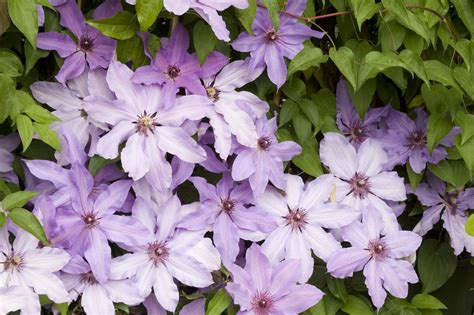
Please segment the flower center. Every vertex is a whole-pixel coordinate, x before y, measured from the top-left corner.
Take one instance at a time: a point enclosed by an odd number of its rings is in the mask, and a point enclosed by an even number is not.
[[[268,29],[265,35],[266,40],[269,42],[275,42],[278,38],[278,34],[276,30],[272,27],[269,29]]]
[[[84,52],[86,52],[91,51],[94,46],[94,43],[92,39],[86,35],[84,35],[80,38],[79,43],[79,48]]]
[[[148,244],[147,253],[149,257],[155,264],[156,265],[160,263],[164,263],[167,259],[169,255],[169,250],[165,243],[163,242],[154,242]]]
[[[80,111],[80,117],[84,119],[87,119],[88,117],[88,113],[83,109],[78,110]]]
[[[351,192],[353,192],[355,197],[363,199],[367,196],[369,192],[370,184],[367,177],[364,175],[356,173],[353,178],[349,181],[351,188]]]
[[[271,141],[269,137],[264,137],[266,136],[259,138],[257,143],[259,148],[263,150],[268,150],[271,145]]]
[[[408,136],[408,145],[410,149],[415,150],[420,150],[426,147],[426,136],[424,132],[418,130],[413,132]]]
[[[173,80],[179,77],[181,71],[180,70],[177,66],[169,66],[168,69],[167,74],[168,78]]]
[[[251,305],[252,305],[252,309],[256,315],[266,315],[271,314],[273,310],[273,306],[274,302],[272,298],[269,294],[265,292],[266,293],[258,293],[253,297]]]
[[[307,215],[306,211],[303,209],[297,208],[293,210],[289,210],[289,213],[284,217],[286,220],[288,226],[289,224],[292,228],[292,230],[296,230],[297,229],[301,230],[308,223],[306,219],[306,215]]]
[[[136,132],[146,136],[148,136],[148,132],[149,130],[151,133],[155,133],[154,132],[155,127],[159,125],[156,121],[156,117],[157,113],[156,112],[151,115],[147,114],[145,110],[142,115],[137,115],[137,121],[132,122],[137,125],[136,126]]]
[[[88,213],[82,217],[83,221],[85,224],[87,228],[92,228],[96,227],[99,223],[99,219],[97,218],[95,214],[91,213]]]
[[[352,124],[345,133],[345,135],[349,137],[351,141],[357,144],[361,144],[366,138],[365,131],[363,127],[360,122],[361,121],[357,121]]]
[[[5,269],[14,269],[18,271],[20,271],[24,263],[23,258],[22,256],[18,254],[12,253],[11,255],[6,257],[6,259],[4,263],[5,265]]]
[[[80,278],[80,282],[83,283],[91,285],[95,284],[99,283],[98,282],[92,273],[93,272],[87,272],[89,273],[82,274]]]
[[[219,93],[220,91],[213,87],[210,87],[206,88],[207,95],[209,99],[213,102],[215,102],[219,100]]]
[[[228,214],[232,213],[235,209],[235,201],[229,198],[221,200],[220,209],[221,207],[222,211]]]
[[[369,242],[368,247],[368,249],[371,255],[374,259],[382,259],[386,257],[388,253],[388,251],[386,245],[384,241],[380,239],[376,239],[378,240],[373,240]]]
[[[458,197],[458,193],[456,192],[452,192],[446,194],[443,199],[448,211],[450,211],[450,213],[454,215],[456,213],[457,207]]]

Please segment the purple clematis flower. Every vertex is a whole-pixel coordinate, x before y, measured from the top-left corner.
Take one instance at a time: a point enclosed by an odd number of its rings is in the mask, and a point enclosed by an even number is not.
[[[364,211],[369,205],[380,211],[385,225],[385,229],[390,230],[398,230],[398,223],[395,215],[392,209],[382,200],[401,201],[406,199],[406,191],[403,179],[395,172],[387,172],[382,170],[387,161],[387,155],[379,142],[372,139],[367,139],[362,143],[357,151],[343,135],[335,133],[326,133],[320,144],[320,153],[321,161],[329,168],[330,172],[336,176],[336,192],[337,200],[349,205],[360,211]]]
[[[139,295],[136,285],[131,281],[127,279],[121,280],[108,280],[104,282],[99,282],[91,271],[91,267],[80,256],[75,256],[70,264],[63,269],[60,276],[66,287],[69,292],[69,297],[73,300],[77,300],[79,294],[82,294],[81,305],[87,314],[95,314],[100,315],[111,314],[115,314],[115,308],[113,303],[124,303],[128,305],[137,305],[145,299]]]
[[[46,295],[56,303],[63,303],[69,301],[67,292],[63,284],[60,280],[54,273],[58,271],[69,262],[70,256],[62,249],[48,247],[38,248],[38,240],[26,231],[20,230],[16,233],[16,237],[11,247],[8,239],[9,235],[5,226],[0,231],[0,288],[7,289],[0,291],[0,301],[9,296],[15,299],[9,301],[6,305],[0,302],[0,310],[4,307],[9,309],[6,312],[22,309],[22,313],[31,314],[39,314],[41,309],[38,295]]]
[[[237,181],[241,181],[248,178],[253,192],[256,197],[264,192],[269,180],[278,188],[284,189],[286,184],[283,169],[283,161],[291,160],[295,156],[300,154],[302,150],[298,144],[292,141],[286,141],[279,143],[275,137],[275,133],[277,128],[276,116],[268,121],[264,116],[256,122],[257,132],[257,141],[250,146],[243,147],[237,152],[237,156],[232,167],[232,178]]]
[[[426,234],[441,218],[444,223],[444,227],[449,233],[452,247],[456,255],[460,255],[464,248],[474,256],[474,238],[466,233],[465,228],[466,221],[469,216],[466,211],[474,208],[474,188],[469,188],[461,191],[457,190],[446,192],[446,184],[430,173],[427,174],[428,183],[420,183],[414,193],[422,204],[429,207],[423,213],[423,217],[415,227],[413,231],[422,236]]]
[[[117,158],[119,144],[126,141],[121,157],[122,165],[124,169],[135,181],[145,177],[154,188],[163,191],[167,190],[172,184],[172,167],[165,158],[166,152],[175,155],[185,162],[196,163],[206,160],[206,153],[191,137],[191,136],[182,126],[186,120],[199,120],[207,115],[210,106],[206,96],[183,96],[178,98],[175,105],[166,109],[162,103],[162,90],[158,85],[144,86],[134,84],[131,80],[133,73],[126,65],[113,61],[110,65],[107,75],[107,81],[110,87],[116,95],[118,100],[112,101],[99,96],[90,97],[86,98],[86,109],[90,116],[97,121],[111,125],[112,129],[98,141],[97,148],[98,153],[105,158],[112,159]]]
[[[380,137],[380,131],[378,128],[378,123],[387,116],[390,110],[390,105],[380,108],[372,108],[368,110],[363,121],[362,121],[353,104],[347,88],[345,80],[342,79],[338,82],[336,94],[337,119],[336,122],[339,129],[357,149],[367,138],[376,139]]]
[[[225,174],[221,180],[215,186],[208,184],[204,178],[194,177],[190,179],[199,192],[201,205],[198,210],[184,217],[178,226],[190,230],[204,230],[210,225],[213,232],[213,239],[215,244],[221,255],[222,259],[225,263],[233,263],[239,252],[239,240],[246,237],[242,235],[241,230],[257,231],[267,233],[276,228],[276,224],[274,220],[267,217],[265,212],[257,207],[248,207],[249,204],[253,203],[252,192],[248,183],[237,185],[233,182],[229,174]]]
[[[133,246],[129,248],[132,253],[121,256],[112,261],[111,270],[111,279],[121,279],[130,278],[137,283],[140,295],[145,297],[149,295],[152,289],[157,300],[162,307],[171,312],[175,311],[179,298],[178,288],[173,279],[175,278],[187,285],[200,288],[210,286],[213,282],[209,269],[219,268],[213,261],[213,259],[207,260],[206,256],[213,251],[209,250],[210,242],[203,243],[203,233],[175,229],[179,221],[182,209],[178,196],[174,196],[157,210],[152,204],[140,203],[133,209],[134,213],[146,226],[148,231],[152,232],[156,235],[153,240],[142,246]],[[200,246],[200,260],[194,258],[190,251],[196,245]]]
[[[108,87],[105,80],[106,74],[105,70],[101,69],[84,71],[80,76],[67,82],[67,87],[61,84],[52,82],[36,82],[30,86],[31,91],[36,100],[42,103],[46,104],[55,109],[52,113],[62,120],[53,124],[52,129],[60,133],[62,128],[74,131],[75,135],[84,149],[90,140],[94,143],[98,142],[98,137],[102,129],[107,130],[107,125],[101,124],[90,117],[85,109],[84,103],[83,99],[90,95],[95,95],[104,97],[110,100],[116,99]],[[94,153],[92,149],[89,154]]]
[[[135,246],[146,244],[151,236],[143,225],[136,219],[126,216],[115,215],[114,213],[121,208],[129,192],[132,182],[127,180],[119,180],[112,184],[93,200],[91,196],[94,186],[93,178],[87,169],[78,163],[73,163],[69,175],[74,187],[69,194],[71,205],[67,207],[63,207],[57,210],[58,231],[52,239],[52,243],[61,244],[71,251],[80,255],[84,255],[90,265],[95,278],[99,282],[105,282],[108,278],[110,272],[111,252],[108,240],[127,246]]]
[[[344,240],[350,242],[353,247],[339,249],[328,259],[327,269],[334,277],[341,278],[352,276],[354,272],[362,270],[365,277],[365,282],[374,305],[379,309],[383,306],[386,296],[386,291],[398,298],[406,298],[408,294],[408,283],[418,283],[418,277],[412,265],[402,258],[407,257],[414,253],[421,244],[422,238],[415,233],[407,231],[394,231],[386,234],[382,233],[383,227],[381,218],[375,209],[371,208],[364,213],[362,223],[357,221],[342,229],[342,236]]]
[[[421,108],[415,108],[416,118],[414,122],[406,114],[392,109],[389,114],[385,122],[387,124],[388,130],[383,138],[386,148],[388,149],[389,159],[387,167],[392,167],[398,164],[405,164],[408,160],[414,172],[418,173],[422,173],[425,168],[427,162],[436,164],[447,157],[447,153],[444,147],[440,146],[435,147],[430,154],[427,147],[426,131],[427,127],[427,113]],[[442,140],[439,144],[448,147],[454,145],[454,135],[460,131],[455,127],[451,133]]]
[[[233,6],[239,9],[244,9],[248,7],[248,0],[182,0],[178,1],[172,0],[164,0],[164,7],[169,11],[177,15],[182,15],[190,9],[192,9],[202,17],[211,27],[217,37],[218,38],[224,41],[230,41],[230,34],[222,17],[218,15],[217,11],[222,11],[232,6]]]
[[[16,134],[12,134],[7,136],[0,136],[0,179],[4,179],[10,182],[17,183],[18,179],[16,175],[13,171],[12,165],[14,160],[14,156],[11,152],[17,148],[20,143],[20,138]]]
[[[331,234],[327,232],[322,228],[340,228],[351,223],[359,217],[359,212],[346,205],[328,202],[335,180],[333,175],[323,175],[305,185],[300,177],[295,175],[287,175],[285,196],[272,187],[268,187],[264,194],[256,198],[256,205],[268,213],[267,217],[276,221],[279,226],[268,235],[262,245],[262,250],[273,264],[284,259],[300,259],[300,275],[297,282],[303,283],[307,281],[313,272],[314,262],[311,253],[311,249],[316,256],[326,261],[333,252],[341,247]]]
[[[278,29],[274,29],[268,10],[258,7],[257,14],[252,24],[253,36],[244,31],[233,43],[232,46],[235,50],[243,52],[250,52],[251,60],[249,64],[249,72],[253,72],[260,65],[266,64],[269,78],[279,88],[286,82],[287,70],[284,58],[293,59],[303,48],[303,42],[313,37],[322,38],[324,33],[312,30],[311,28],[301,23],[296,19],[287,15],[280,14],[280,25]],[[306,0],[289,0],[284,11],[300,16],[306,8]]]
[[[235,89],[255,80],[262,72],[265,68],[261,67],[257,68],[253,73],[249,73],[248,68],[248,59],[245,61],[241,60],[233,62],[224,67],[217,75],[207,73],[206,61],[201,72],[208,97],[214,109],[209,115],[209,122],[213,129],[215,141],[214,148],[223,160],[226,160],[231,152],[232,144],[232,135],[235,135],[238,143],[248,146],[252,146],[257,140],[257,133],[254,121],[254,118],[261,118],[269,109],[268,104],[260,99],[252,93],[245,91],[236,91]]]
[[[296,283],[299,277],[300,261],[296,260],[286,260],[277,264],[272,265],[269,260],[263,253],[260,247],[255,243],[246,251],[246,263],[244,269],[237,265],[232,265],[226,266],[231,273],[233,281],[226,286],[226,289],[233,298],[235,304],[240,305],[240,314],[266,315],[275,314],[298,314],[303,312],[320,301],[324,293],[314,286],[307,284],[298,285]]]
[[[81,75],[88,67],[92,69],[103,68],[107,68],[112,57],[115,47],[115,41],[103,35],[97,30],[86,24],[81,11],[77,6],[74,0],[67,0],[62,4],[55,6],[61,17],[60,24],[69,29],[76,37],[74,42],[67,34],[55,32],[38,33],[37,47],[46,50],[53,50],[57,51],[60,57],[65,58],[64,63],[56,77],[60,83],[65,84],[67,80],[75,78]]]
[[[200,83],[199,76],[200,65],[196,54],[189,54],[187,50],[189,46],[189,36],[185,28],[181,24],[177,25],[168,41],[163,42],[163,47],[157,54],[151,65],[138,68],[132,78],[133,83],[143,83],[147,85],[158,84],[163,87],[162,103],[165,108],[173,106],[179,88],[184,88],[194,94],[206,95],[204,88]]]

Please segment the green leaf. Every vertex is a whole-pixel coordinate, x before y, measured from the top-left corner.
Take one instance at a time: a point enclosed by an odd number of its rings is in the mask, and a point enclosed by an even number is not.
[[[23,147],[23,151],[24,153],[32,141],[33,133],[33,125],[31,119],[24,115],[18,115],[16,118],[16,123],[19,134],[22,142]]]
[[[10,110],[14,105],[10,100],[13,95],[14,95],[15,91],[15,84],[13,80],[9,77],[0,73],[0,124],[4,122],[10,114]]]
[[[104,166],[111,164],[117,161],[117,159],[109,160],[110,159],[105,159],[97,155],[94,155],[90,160],[88,165],[88,169],[93,176],[96,176]]]
[[[306,93],[306,87],[307,87],[304,81],[297,77],[293,77],[285,83],[282,88],[283,93],[284,93],[291,99],[296,101],[302,98]]]
[[[61,120],[55,116],[50,112],[46,109],[42,107],[39,105],[35,105],[33,106],[29,106],[25,108],[22,112],[22,113],[27,115],[33,120],[38,123],[45,124],[50,124],[54,122]]]
[[[430,154],[439,142],[447,136],[452,129],[453,126],[451,120],[443,114],[440,115],[433,113],[428,117],[427,134],[427,146]]]
[[[464,144],[470,139],[474,136],[474,115],[464,112],[462,112],[461,111],[456,114],[455,118],[455,122],[461,129],[461,138],[460,145]]]
[[[412,305],[418,308],[419,309],[447,309],[447,307],[439,300],[435,297],[431,295],[427,294],[418,294],[413,297],[412,301]]]
[[[117,43],[116,54],[117,52],[117,59],[123,63],[128,63],[126,62],[132,61],[133,63],[132,68],[135,69],[139,67],[147,64],[148,60],[144,52],[144,46],[142,40],[138,36],[134,36],[130,38],[125,40],[119,40]]]
[[[391,296],[388,296],[383,307],[383,309],[378,313],[381,315],[421,315],[421,312],[418,310],[407,301],[402,299],[395,298]]]
[[[465,230],[468,235],[473,236],[474,236],[474,214],[470,216],[466,222]]]
[[[315,134],[319,131],[321,127],[320,124],[320,116],[318,111],[318,107],[313,101],[309,100],[299,100],[298,102],[299,108],[303,111],[306,116],[311,122],[312,123],[315,130],[314,129],[314,134]]]
[[[376,88],[376,79],[371,79],[367,81],[366,80],[365,84],[356,91],[353,90],[351,86],[348,86],[348,90],[355,107],[360,117],[364,117],[374,96]]]
[[[38,17],[35,0],[8,0],[8,9],[10,17],[13,23],[25,36],[31,45],[31,46],[36,47],[37,36],[38,30]]]
[[[282,105],[280,112],[278,116],[279,122],[279,126],[281,127],[282,126],[293,119],[293,118],[299,111],[300,110],[298,104],[291,100],[292,99],[287,99]]]
[[[345,303],[347,303],[348,299],[348,294],[346,288],[344,279],[337,279],[331,276],[327,276],[327,284],[329,289],[334,296],[340,300]]]
[[[134,36],[139,29],[139,25],[136,16],[131,13],[127,11],[120,11],[113,17],[100,20],[93,20],[87,21],[87,25],[88,24],[97,29],[103,34],[112,38],[121,40],[128,39]]]
[[[417,262],[420,279],[423,287],[422,292],[425,293],[429,293],[441,287],[453,274],[456,268],[457,262],[457,258],[453,253],[453,251],[449,244],[444,242],[442,243],[432,239],[425,239],[419,251]]]
[[[245,9],[236,9],[237,15],[238,18],[242,25],[248,33],[253,35],[253,32],[251,26],[254,19],[256,15],[257,9],[257,0],[249,0],[248,3],[248,7]]]
[[[442,63],[436,60],[427,60],[423,62],[428,76],[428,79],[442,83],[444,85],[451,86],[461,91],[462,91],[453,76],[453,71],[449,67]]]
[[[2,228],[6,222],[6,216],[4,212],[0,212],[0,228]]]
[[[305,173],[314,177],[317,177],[323,174],[323,171],[319,157],[319,155],[316,149],[316,142],[314,138],[309,138],[302,146],[302,153],[292,159],[292,162]]]
[[[330,49],[329,54],[330,59],[332,60],[340,71],[352,86],[355,90],[357,87],[357,77],[358,67],[355,62],[355,56],[353,51],[347,47],[342,47],[337,50],[333,48]]]
[[[366,55],[359,70],[357,86],[356,90],[362,87],[362,86],[367,80],[375,77],[379,73],[389,68],[396,67],[400,67],[405,69],[411,72],[405,64],[405,63],[401,61],[399,56],[392,52],[384,52],[372,51]]]
[[[474,85],[471,83],[474,82],[474,72],[469,72],[466,68],[462,67],[455,67],[453,71],[453,75],[456,80],[459,84],[469,96],[470,98],[474,100]]]
[[[391,21],[385,22],[387,21],[382,20],[378,30],[378,41],[381,45],[383,51],[396,51],[402,44],[406,34],[406,29],[399,24],[399,23],[395,21]]]
[[[262,0],[263,3],[266,7],[268,11],[272,21],[273,27],[274,25],[275,30],[278,30],[279,26],[279,12],[280,8],[279,5],[278,0]]]
[[[300,143],[303,143],[312,136],[312,124],[306,117],[303,113],[299,113],[293,117],[293,127]]]
[[[455,47],[453,47],[459,55],[463,58],[464,62],[464,64],[470,72],[471,68],[471,62],[473,57],[473,53],[474,43],[472,40],[463,39],[459,39],[453,46]]]
[[[68,313],[68,303],[66,302],[67,303],[55,304],[54,305],[57,310],[58,310],[61,315],[67,315]]]
[[[19,57],[11,51],[3,49],[0,49],[0,74],[3,74],[12,77],[17,77],[22,75],[23,71],[24,70],[23,65]]]
[[[140,25],[140,31],[145,32],[150,28],[157,18],[163,8],[163,0],[136,0],[136,9],[138,21]]]
[[[401,52],[399,56],[401,60],[405,65],[408,70],[414,73],[428,85],[429,85],[429,81],[428,77],[423,61],[420,56],[421,55],[415,54],[413,51],[406,49]]]
[[[203,64],[209,54],[213,52],[218,42],[218,40],[214,34],[210,26],[202,21],[198,21],[195,25],[193,29],[193,41],[195,49],[199,59],[200,63]]]
[[[59,151],[61,146],[60,141],[57,135],[54,131],[50,129],[48,125],[38,123],[34,122],[33,125],[34,130],[37,132],[40,137],[42,141],[49,145],[54,149]]]
[[[461,137],[462,136],[458,135],[455,138],[455,145],[466,164],[466,165],[470,172],[471,174],[474,170],[474,138],[472,138],[467,141],[463,144],[461,144]]]
[[[426,24],[418,15],[408,10],[402,0],[382,0],[383,6],[391,13],[396,16],[398,22],[407,28],[413,31],[422,37],[427,41],[431,40],[430,39],[430,32]]]
[[[298,71],[303,71],[311,67],[319,67],[320,64],[327,62],[328,56],[323,54],[322,50],[319,48],[306,46],[290,63],[288,67],[288,77],[294,73]]]
[[[35,237],[44,244],[48,244],[49,243],[46,236],[42,226],[39,221],[33,213],[25,209],[21,208],[15,208],[8,212],[8,216],[12,221],[14,223],[19,227],[24,230],[28,232]]]
[[[349,295],[347,299],[347,301],[341,309],[343,311],[350,315],[365,315],[374,314],[374,312],[371,306],[362,299],[358,297],[353,295]]]
[[[439,163],[435,165],[429,163],[428,168],[434,175],[450,184],[455,187],[461,187],[465,185],[469,181],[470,177],[470,173],[465,164],[462,160],[444,160]]]
[[[205,314],[208,315],[220,315],[230,304],[232,300],[231,299],[229,295],[225,290],[226,289],[220,288],[217,292],[208,302]]]
[[[360,31],[362,25],[364,21],[370,19],[377,12],[378,8],[374,0],[351,0],[352,7],[354,11],[354,14],[356,18],[359,29]]]
[[[471,36],[474,36],[474,5],[472,1],[473,0],[452,0],[450,1],[454,4],[457,13],[471,34]]]
[[[418,185],[423,177],[423,173],[419,174],[414,172],[409,162],[409,160],[406,164],[406,168],[410,184],[414,192],[416,189]]]
[[[35,196],[37,195],[37,192],[27,191],[20,191],[9,194],[5,197],[1,203],[2,208],[5,210],[10,210],[14,208],[22,207],[23,206],[30,200]]]
[[[45,57],[49,55],[49,51],[38,49],[33,48],[27,41],[24,46],[25,55],[26,59],[26,64],[25,75],[27,75],[33,68],[36,64],[38,60]]]

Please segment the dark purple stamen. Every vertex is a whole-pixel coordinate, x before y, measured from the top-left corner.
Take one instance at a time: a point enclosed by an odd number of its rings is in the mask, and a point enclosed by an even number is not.
[[[226,213],[228,214],[232,213],[235,209],[235,201],[229,198],[221,200],[220,208]]]
[[[169,66],[168,68],[167,75],[169,78],[173,80],[180,76],[180,69],[176,66]]]
[[[373,240],[369,242],[368,247],[368,249],[371,255],[374,259],[379,259],[377,260],[383,259],[388,255],[387,250],[388,252],[385,242],[381,239],[376,239],[378,240]]]
[[[82,274],[80,278],[80,282],[83,283],[91,285],[95,284],[99,283],[98,282],[92,273],[93,272],[87,272],[89,273]]]
[[[91,213],[85,214],[87,215],[82,216],[83,221],[86,225],[87,228],[92,228],[96,227],[99,223],[99,218],[97,218],[95,214]]]
[[[147,253],[149,257],[155,264],[156,265],[160,263],[164,263],[167,259],[169,255],[169,250],[165,243],[161,242],[152,242],[154,243],[149,243],[147,249]]]
[[[219,100],[219,95],[220,91],[213,87],[210,87],[206,88],[207,95],[209,99],[213,102],[215,102]]]
[[[409,148],[413,150],[420,150],[425,148],[426,146],[426,135],[423,131],[417,130],[409,134],[407,139]]]
[[[132,122],[137,125],[136,126],[136,132],[146,136],[148,136],[148,132],[149,130],[151,133],[155,133],[154,132],[155,127],[159,125],[156,121],[156,117],[157,113],[156,112],[151,115],[149,115],[145,110],[142,115],[137,115],[137,121]]]
[[[370,184],[368,179],[369,178],[364,175],[356,173],[353,178],[349,181],[350,187],[351,185],[351,190],[356,198],[360,198],[363,199],[367,196],[369,192]]]
[[[297,229],[301,230],[308,222],[306,219],[306,215],[307,215],[306,211],[303,209],[297,208],[292,210],[291,211],[290,209],[288,214],[284,217],[286,219],[287,225],[291,226],[292,230],[296,230]]]
[[[265,37],[268,42],[275,42],[278,38],[278,34],[276,30],[272,27],[265,33]]]
[[[80,38],[79,43],[79,49],[85,52],[91,51],[93,49],[94,45],[93,39],[92,39],[86,35],[84,35]]]
[[[260,137],[258,140],[258,147],[263,150],[268,150],[271,145],[271,141],[269,137]]]
[[[268,315],[272,313],[273,311],[273,306],[274,302],[272,298],[268,293],[264,292],[265,293],[258,293],[253,297],[251,305],[252,305],[252,309],[256,315]]]
[[[4,263],[4,268],[7,269],[14,269],[18,271],[20,271],[22,268],[24,263],[23,258],[22,256],[14,253],[10,254],[12,255],[6,257],[6,259]]]

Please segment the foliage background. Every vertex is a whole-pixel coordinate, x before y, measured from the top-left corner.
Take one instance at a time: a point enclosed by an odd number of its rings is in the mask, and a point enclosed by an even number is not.
[[[474,171],[474,59],[474,3],[470,0],[309,0],[302,20],[328,33],[324,39],[307,41],[304,49],[288,66],[288,80],[280,91],[264,75],[246,87],[270,104],[271,111],[279,114],[278,140],[295,140],[305,149],[287,165],[287,172],[298,174],[307,179],[321,175],[324,171],[318,156],[318,142],[324,132],[336,131],[335,88],[341,74],[345,77],[358,112],[362,117],[369,107],[382,106],[389,103],[396,109],[412,114],[413,107],[424,106],[429,110],[427,140],[430,150],[455,126],[461,127],[462,133],[456,139],[456,146],[450,149],[448,158],[437,165],[429,165],[428,169],[453,187],[472,187]],[[45,7],[45,31],[60,31],[58,17],[46,0],[0,0],[0,134],[19,132],[23,144],[15,152],[15,171],[22,179],[23,173],[19,162],[22,158],[53,159],[54,150],[60,147],[58,136],[47,127],[56,120],[47,107],[36,104],[29,91],[29,86],[35,81],[52,81],[62,61],[58,56],[35,48],[38,21],[36,4]],[[474,307],[474,260],[466,253],[454,257],[447,234],[438,224],[425,238],[417,256],[417,269],[421,282],[411,286],[409,297],[404,300],[389,298],[380,314],[472,314]],[[142,42],[136,32],[149,31],[153,34],[148,48],[156,52],[159,48],[159,38],[168,35],[177,18],[162,10],[162,0],[138,0],[137,7],[125,5],[123,11],[113,18],[88,22],[106,35],[118,40],[116,58],[136,68],[147,63]],[[323,300],[304,314],[375,314],[368,299],[362,276],[358,273],[351,279],[337,280],[327,275],[323,263],[315,265],[316,271],[310,282],[328,293]],[[209,27],[196,15],[190,12],[179,19],[190,32],[194,49],[202,62],[211,51],[218,50],[233,59],[243,59],[244,55],[231,50],[230,45],[217,39]],[[249,10],[226,10],[223,15],[233,39],[244,30],[249,30],[257,5],[256,0],[250,0]],[[398,219],[404,229],[411,230],[419,220],[423,209],[416,198],[410,197],[406,212]],[[229,300],[211,291],[208,305],[217,305],[230,315],[233,311]],[[396,169],[413,188],[424,178],[403,166]],[[9,193],[23,189],[0,180],[0,200]],[[98,5],[99,1],[78,0],[86,15]],[[179,194],[187,201],[194,201],[197,195],[188,193],[186,184]],[[265,4],[276,14],[278,7],[276,0],[264,0]],[[465,231],[474,234],[474,217],[470,217]],[[97,171],[105,162],[97,158],[89,166]]]

